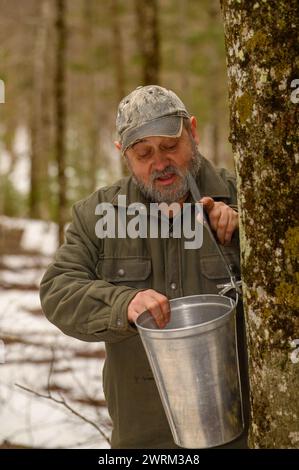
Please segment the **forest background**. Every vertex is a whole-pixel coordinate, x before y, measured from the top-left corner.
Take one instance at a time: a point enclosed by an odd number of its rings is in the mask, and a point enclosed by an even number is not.
[[[120,99],[138,86],[155,83],[174,90],[186,104],[187,109],[198,118],[201,152],[216,165],[233,169],[232,151],[228,141],[229,119],[223,25],[219,2],[215,0],[141,0],[74,0],[67,2],[48,0],[0,0],[0,78],[5,86],[5,103],[0,106],[0,212],[9,216],[27,217],[66,223],[70,218],[70,207],[76,201],[85,197],[97,188],[115,181],[126,171],[114,147],[116,110]]]

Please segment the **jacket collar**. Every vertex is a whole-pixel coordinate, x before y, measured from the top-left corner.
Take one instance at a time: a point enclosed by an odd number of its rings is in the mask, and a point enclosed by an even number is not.
[[[213,166],[206,158],[202,157],[202,165],[198,176],[196,179],[200,192],[202,196],[208,196],[213,198],[226,199],[230,199],[230,193],[227,186],[222,179],[217,171]]]
[[[206,158],[202,157],[202,163],[200,171],[196,179],[202,197],[207,196],[211,197],[214,199],[230,199],[230,194],[228,189],[224,182],[219,175],[217,171]],[[133,181],[131,176],[119,180],[116,184],[119,189],[113,198],[111,202],[114,206],[127,207],[132,203],[143,204],[147,206],[151,203],[141,192]],[[190,193],[186,201],[187,202],[191,202],[193,201]],[[126,198],[122,198],[118,199],[118,196],[126,196]]]

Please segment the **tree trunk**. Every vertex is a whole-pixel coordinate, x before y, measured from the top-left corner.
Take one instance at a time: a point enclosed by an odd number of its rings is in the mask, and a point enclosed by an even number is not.
[[[135,0],[135,5],[137,25],[137,38],[140,56],[141,56],[142,70],[142,85],[159,84],[160,64],[160,38],[158,24],[158,0]]]
[[[49,190],[48,173],[49,151],[50,142],[49,141],[50,114],[48,78],[50,73],[49,58],[50,8],[49,0],[44,0],[39,6],[40,10],[38,28],[35,44],[32,96],[32,103],[30,121],[31,147],[30,195],[29,198],[30,216],[36,218],[49,219],[50,214],[49,209]]]
[[[190,73],[188,73],[190,59],[190,48],[187,42],[187,36],[189,32],[188,27],[188,2],[185,0],[179,0],[178,4],[177,25],[178,36],[177,49],[177,56],[176,58],[178,66],[180,88],[183,92],[183,90],[187,90],[190,86]]]
[[[221,59],[219,56],[219,48],[216,47],[215,40],[209,47],[208,45],[209,59],[209,64],[207,65],[209,72],[208,80],[210,85],[207,89],[207,93],[209,94],[210,112],[211,120],[211,132],[210,136],[211,140],[211,158],[215,166],[219,166],[220,162],[219,146],[220,142],[221,114],[222,82],[220,78],[222,70],[221,67]],[[218,18],[220,11],[219,3],[214,0],[210,0],[207,7],[208,19],[207,24],[208,30],[215,33],[217,25]]]
[[[252,414],[249,443],[252,448],[295,448],[299,446],[298,413],[299,367],[298,349],[294,349],[299,337],[299,320],[295,310],[298,306],[298,268],[295,263],[298,256],[298,196],[295,190],[298,158],[298,106],[291,101],[292,80],[299,77],[298,65],[299,49],[299,5],[297,0],[278,0],[270,2],[249,2],[245,0],[222,0],[227,54],[231,119],[231,140],[236,165],[239,197],[241,248],[244,298],[248,340]]]
[[[97,183],[98,158],[99,144],[99,121],[100,123],[98,108],[99,108],[97,92],[96,75],[94,59],[95,41],[95,28],[94,19],[97,15],[96,3],[91,1],[87,2],[84,2],[82,6],[83,8],[83,35],[86,52],[84,59],[86,65],[89,72],[85,79],[88,92],[85,105],[88,110],[84,120],[86,131],[84,135],[86,134],[87,158],[86,164],[87,174],[87,180],[85,186],[89,194],[94,191],[95,191]]]
[[[112,43],[115,73],[116,79],[116,86],[117,106],[120,101],[125,95],[125,65],[124,60],[123,41],[123,37],[121,29],[120,14],[120,6],[119,0],[110,0],[110,7],[111,19],[112,33],[113,39]],[[121,162],[122,175],[125,176],[129,175],[128,169],[123,158],[122,157]]]
[[[120,5],[119,0],[110,0],[111,25],[112,29],[112,41],[113,61],[115,69],[117,100],[120,101],[125,95],[125,67],[124,63],[123,42],[123,37],[121,29],[120,16]]]
[[[65,138],[66,124],[65,90],[66,74],[66,29],[65,18],[66,14],[65,9],[65,0],[56,0],[56,31],[57,35],[56,54],[55,98],[56,110],[55,122],[56,130],[56,156],[58,171],[58,210],[59,244],[63,243],[64,239],[64,226],[66,222],[66,207],[67,203],[66,196],[65,156],[66,152]]]

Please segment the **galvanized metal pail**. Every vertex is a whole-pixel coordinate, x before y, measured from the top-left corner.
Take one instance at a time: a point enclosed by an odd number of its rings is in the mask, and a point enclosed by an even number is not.
[[[152,369],[175,443],[183,448],[207,448],[222,445],[235,439],[241,434],[244,426],[236,338],[235,315],[237,302],[228,297],[217,295],[196,295],[170,300],[171,312],[171,320],[165,328],[159,329],[149,312],[145,311],[137,318],[136,323]]]

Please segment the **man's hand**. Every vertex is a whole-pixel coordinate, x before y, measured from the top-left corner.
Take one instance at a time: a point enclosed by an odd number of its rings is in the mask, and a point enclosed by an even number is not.
[[[128,309],[128,318],[129,322],[135,322],[138,316],[146,310],[148,310],[155,320],[158,326],[162,328],[166,326],[170,319],[170,305],[168,299],[163,295],[159,293],[152,289],[147,289],[149,290],[142,291],[136,294],[136,295],[129,304]]]
[[[239,227],[238,213],[226,204],[222,202],[215,202],[212,198],[208,197],[203,197],[199,202],[203,204],[204,209],[208,215],[209,220],[211,228],[217,233],[217,237],[221,244],[225,245],[230,243],[234,231]]]

